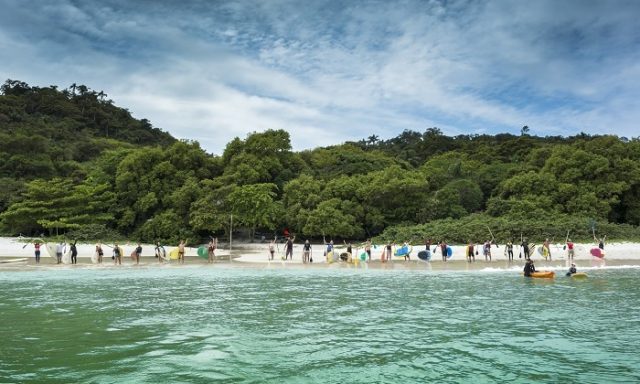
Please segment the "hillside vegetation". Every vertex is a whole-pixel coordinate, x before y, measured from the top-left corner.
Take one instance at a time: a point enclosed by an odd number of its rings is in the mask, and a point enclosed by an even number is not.
[[[66,89],[32,87],[20,81],[9,80],[0,89],[0,230],[4,235],[65,233],[69,236],[96,238],[118,234],[135,240],[176,242],[180,237],[197,240],[229,232],[231,214],[235,228],[270,236],[287,228],[303,237],[360,239],[379,235],[380,239],[421,241],[425,237],[461,242],[486,240],[490,229],[499,241],[522,236],[563,238],[569,230],[575,240],[590,238],[595,231],[619,238],[640,238],[640,140],[609,136],[537,137],[529,135],[525,126],[520,134],[446,136],[436,127],[421,132],[407,131],[389,140],[380,140],[374,135],[364,140],[298,152],[292,151],[289,133],[283,130],[269,130],[230,141],[220,157],[206,153],[197,142],[178,141],[146,120],[135,120],[127,110],[116,106],[103,94],[75,84]]]

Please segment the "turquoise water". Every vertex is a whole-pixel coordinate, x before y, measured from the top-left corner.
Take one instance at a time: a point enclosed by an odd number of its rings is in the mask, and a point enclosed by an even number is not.
[[[574,281],[562,277],[552,281],[524,279],[515,272],[454,272],[300,269],[252,269],[210,267],[49,270],[0,272],[0,382],[94,383],[164,383],[253,382],[296,383],[519,382],[627,383],[640,381],[640,291],[638,281],[640,270],[632,269],[590,271],[587,281]]]

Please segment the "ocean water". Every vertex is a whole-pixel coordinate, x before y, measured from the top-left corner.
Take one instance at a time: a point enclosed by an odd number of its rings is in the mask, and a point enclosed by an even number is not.
[[[0,382],[5,383],[263,383],[405,383],[422,382],[481,383],[510,382],[621,383],[640,382],[640,269],[591,270],[585,282],[559,277],[554,280],[526,279],[514,271],[439,272],[415,270],[254,269],[218,267],[164,267],[108,269],[46,269],[30,271],[0,272]]]

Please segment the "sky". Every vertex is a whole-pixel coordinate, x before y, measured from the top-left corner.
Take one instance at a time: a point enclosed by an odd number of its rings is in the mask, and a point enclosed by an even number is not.
[[[605,0],[467,1],[459,0],[387,1],[289,1],[283,0],[247,1],[0,0],[0,80],[21,80],[33,86],[84,84],[93,90],[106,92],[116,105],[129,109],[135,118],[143,118],[180,139],[196,140],[210,153],[221,154],[229,140],[269,129],[285,129],[290,133],[293,149],[299,150],[365,139],[373,134],[387,140],[408,129],[419,131],[438,126],[447,135],[517,133],[526,125],[534,135],[615,134],[631,138],[639,135],[640,104],[640,1]]]

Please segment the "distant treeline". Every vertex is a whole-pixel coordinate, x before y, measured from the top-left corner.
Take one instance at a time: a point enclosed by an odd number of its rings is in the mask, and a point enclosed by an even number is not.
[[[206,153],[195,141],[178,141],[145,120],[135,120],[127,110],[114,106],[103,94],[75,84],[66,89],[32,87],[20,81],[9,80],[0,89],[0,230],[4,235],[54,233],[88,236],[104,234],[119,235],[138,240],[175,242],[180,238],[201,239],[229,233],[232,215],[234,230],[280,235],[284,228],[303,237],[361,239],[374,236],[399,241],[429,237],[455,242],[486,240],[490,228],[496,238],[555,237],[557,241],[569,231],[577,238],[589,238],[594,231],[621,238],[637,238],[640,221],[640,140],[610,136],[537,137],[529,135],[527,126],[519,134],[445,136],[437,127],[420,132],[406,131],[391,140],[381,140],[374,135],[360,141],[298,152],[292,151],[288,131],[269,130],[229,141],[221,157]]]

